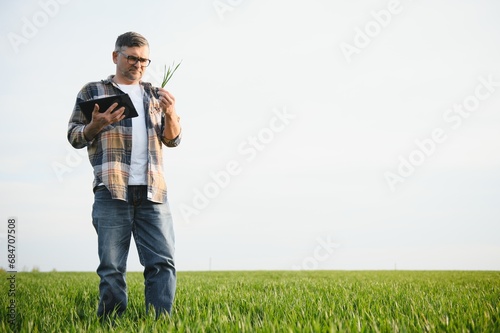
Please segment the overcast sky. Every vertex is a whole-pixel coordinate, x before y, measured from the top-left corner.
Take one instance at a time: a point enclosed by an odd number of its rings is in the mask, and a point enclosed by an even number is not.
[[[18,270],[94,271],[98,264],[96,235],[91,222],[92,172],[85,150],[73,150],[66,138],[67,124],[79,89],[88,82],[104,79],[115,71],[111,56],[117,35],[127,31],[138,31],[150,41],[152,63],[144,79],[159,86],[164,65],[183,61],[167,88],[176,98],[184,137],[180,147],[164,150],[169,199],[174,216],[178,270],[335,269],[500,269],[500,42],[499,3],[493,0],[463,1],[400,0],[382,1],[211,0],[165,1],[29,0],[3,3],[0,12],[1,60],[4,79],[0,83],[0,147],[2,162],[0,166],[0,267],[7,267],[7,218],[17,218]],[[132,243],[128,270],[142,271]]]

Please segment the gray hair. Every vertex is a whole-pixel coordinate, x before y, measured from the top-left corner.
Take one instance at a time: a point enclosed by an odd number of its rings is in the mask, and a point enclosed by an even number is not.
[[[149,47],[149,43],[148,43],[147,39],[138,33],[134,32],[127,32],[117,37],[115,45],[115,51],[118,51],[122,49],[122,47],[140,47],[145,46]]]

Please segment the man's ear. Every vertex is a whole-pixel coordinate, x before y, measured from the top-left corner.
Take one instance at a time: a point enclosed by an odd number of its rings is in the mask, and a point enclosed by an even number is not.
[[[117,64],[118,62],[118,52],[114,51],[112,53],[112,57],[114,64]]]

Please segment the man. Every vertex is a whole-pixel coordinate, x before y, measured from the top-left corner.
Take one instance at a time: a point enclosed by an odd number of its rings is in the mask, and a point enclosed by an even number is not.
[[[74,148],[87,148],[94,175],[94,202],[92,212],[93,224],[98,236],[98,251],[100,262],[97,272],[100,277],[98,315],[104,316],[116,311],[120,316],[127,307],[126,263],[132,234],[136,243],[140,261],[144,268],[146,312],[152,307],[158,315],[171,312],[176,286],[176,272],[174,264],[174,243],[173,222],[167,199],[167,191],[163,173],[162,144],[175,148],[180,142],[181,129],[175,107],[175,98],[165,89],[152,87],[150,83],[142,82],[141,78],[150,62],[148,41],[138,33],[128,32],[117,38],[112,58],[116,66],[116,73],[103,81],[87,83],[77,95],[77,101],[69,121],[68,140]],[[100,110],[96,103],[89,123],[79,107],[78,102],[127,93],[131,98],[139,116],[125,119],[124,108],[114,104],[106,110]]]

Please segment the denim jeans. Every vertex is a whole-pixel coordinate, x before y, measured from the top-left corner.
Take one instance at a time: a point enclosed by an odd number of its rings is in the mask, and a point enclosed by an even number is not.
[[[100,186],[96,189],[92,213],[93,224],[98,236],[98,251],[100,262],[97,272],[100,277],[99,291],[100,295],[99,303],[97,312],[98,316],[107,315],[116,310],[119,315],[125,311],[128,301],[126,278],[126,265],[132,234],[136,244],[140,262],[144,267],[146,312],[153,306],[157,316],[166,312],[170,314],[174,298],[176,286],[176,270],[174,264],[174,241],[173,222],[168,202],[160,204],[147,201],[147,186],[128,186],[128,202],[112,199],[109,191],[104,186]]]

